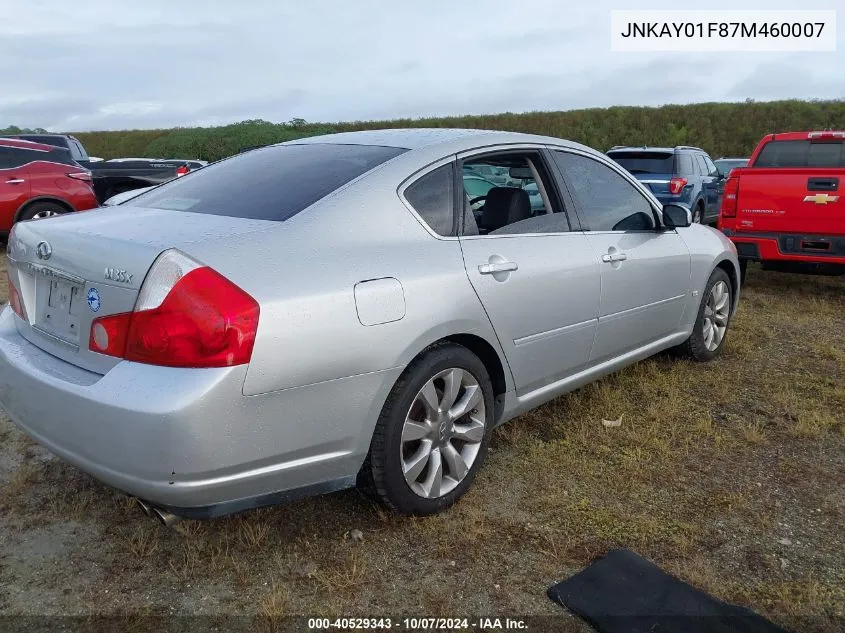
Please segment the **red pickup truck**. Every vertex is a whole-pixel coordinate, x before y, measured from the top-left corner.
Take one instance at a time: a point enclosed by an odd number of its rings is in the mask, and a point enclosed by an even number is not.
[[[748,261],[761,261],[765,269],[833,274],[845,274],[845,131],[819,131],[770,134],[762,139],[753,153],[747,167],[733,169],[725,182],[718,226],[737,246],[743,280]]]

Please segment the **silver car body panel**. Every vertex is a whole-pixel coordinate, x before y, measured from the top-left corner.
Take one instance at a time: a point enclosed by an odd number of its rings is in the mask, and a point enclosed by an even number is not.
[[[497,401],[498,424],[556,396],[684,340],[692,330],[704,287],[714,267],[722,262],[739,271],[734,247],[721,233],[700,225],[655,233],[593,232],[447,237],[434,234],[403,197],[404,188],[428,171],[461,157],[497,149],[562,149],[586,154],[618,171],[650,201],[659,216],[661,206],[648,190],[602,154],[580,145],[547,137],[472,130],[385,130],[314,137],[291,142],[385,145],[410,149],[341,187],[283,223],[123,206],[17,225],[9,243],[10,274],[31,306],[43,275],[30,269],[39,264],[35,246],[49,240],[54,270],[80,278],[81,293],[97,287],[102,306],[96,314],[83,304],[77,348],[55,341],[6,309],[0,314],[0,402],[19,427],[60,456],[115,487],[164,506],[185,509],[249,504],[249,500],[300,489],[331,489],[351,484],[367,453],[375,425],[388,394],[403,370],[429,345],[449,337],[463,337],[491,349],[503,369]],[[87,351],[87,333],[94,315],[131,310],[144,277],[157,254],[174,247],[223,274],[257,300],[261,313],[252,359],[248,366],[209,370],[163,368],[127,362]],[[518,263],[518,270],[481,275],[479,266],[503,261]],[[130,271],[132,280],[124,284],[104,279],[104,267]],[[619,265],[601,259],[622,248],[630,257]]]

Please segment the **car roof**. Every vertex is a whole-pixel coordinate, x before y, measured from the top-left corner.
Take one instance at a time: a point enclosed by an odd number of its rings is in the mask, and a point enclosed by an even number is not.
[[[58,149],[63,149],[55,146],[13,137],[0,137],[0,146],[12,147],[42,151],[54,151]]]
[[[585,149],[582,145],[556,138],[523,133],[476,129],[429,128],[396,128],[392,129],[369,130],[337,133],[303,138],[282,143],[284,145],[321,143],[332,144],[372,145],[414,150],[429,148],[436,146],[448,146],[448,151],[459,152],[485,146],[501,144],[535,143],[561,145]]]
[[[644,146],[618,146],[610,149],[607,153],[616,152],[630,152],[634,151],[647,152],[654,152],[673,153],[681,149],[692,149],[690,148],[660,147]]]

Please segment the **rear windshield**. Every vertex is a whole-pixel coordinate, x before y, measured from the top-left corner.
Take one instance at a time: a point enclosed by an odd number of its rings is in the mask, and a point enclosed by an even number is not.
[[[407,150],[380,146],[323,144],[301,144],[272,146],[237,155],[176,179],[128,201],[121,206],[137,206],[261,220],[283,221],[293,216],[350,181]]]
[[[840,140],[829,141],[825,140],[787,140],[779,141],[775,140],[767,143],[762,149],[755,162],[753,167],[816,167],[820,168],[829,167],[845,167],[845,152],[843,148],[845,144]]]
[[[643,173],[654,174],[673,174],[675,165],[674,153],[670,152],[613,152],[608,154],[609,157],[633,174]]]

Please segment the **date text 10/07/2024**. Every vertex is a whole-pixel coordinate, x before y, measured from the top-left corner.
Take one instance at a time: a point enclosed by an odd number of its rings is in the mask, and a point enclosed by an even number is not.
[[[389,630],[412,631],[453,630],[502,631],[506,630],[521,631],[528,631],[528,625],[524,620],[516,618],[483,617],[475,619],[464,618],[418,617],[393,619],[389,618],[308,618],[308,630]]]

